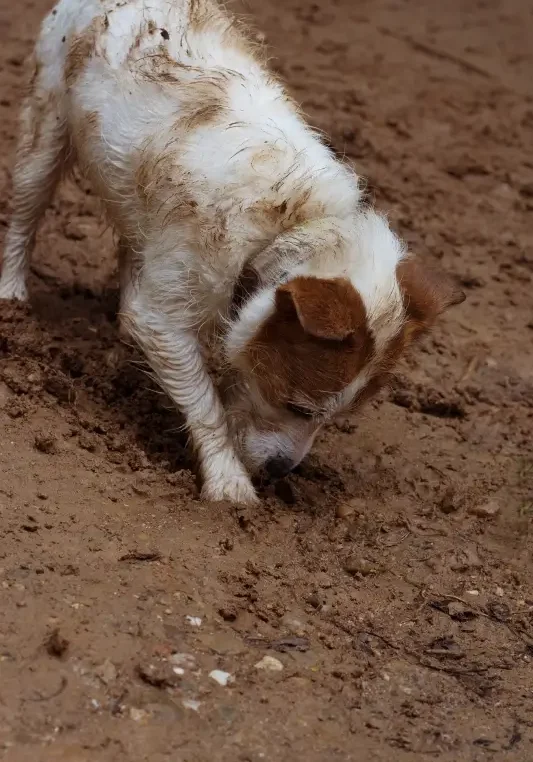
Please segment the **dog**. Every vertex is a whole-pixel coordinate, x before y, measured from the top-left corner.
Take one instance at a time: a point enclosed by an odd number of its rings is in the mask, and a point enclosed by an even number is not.
[[[76,161],[101,200],[118,239],[121,327],[139,346],[163,390],[183,414],[199,460],[205,500],[252,503],[258,499],[251,477],[262,470],[277,478],[289,473],[307,454],[319,429],[339,413],[355,410],[384,384],[389,373],[406,348],[432,326],[439,313],[465,298],[449,278],[432,272],[409,253],[383,217],[366,203],[358,174],[334,156],[266,65],[263,52],[240,22],[212,0],[60,0],[44,21],[33,59],[33,73],[22,111],[21,133],[14,176],[13,212],[5,243],[0,298],[26,300],[28,264],[38,224],[64,172]],[[207,368],[205,346],[219,346],[226,374],[218,390]]]

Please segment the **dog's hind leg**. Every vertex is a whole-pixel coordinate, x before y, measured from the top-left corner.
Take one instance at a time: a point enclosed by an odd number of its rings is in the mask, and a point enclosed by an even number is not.
[[[39,71],[37,67],[31,92],[24,101],[20,123],[20,134],[13,180],[13,212],[5,240],[2,270],[0,281],[0,298],[25,300],[27,296],[27,275],[36,232],[40,219],[51,201],[63,170],[68,153],[68,135],[61,94],[40,89]]]

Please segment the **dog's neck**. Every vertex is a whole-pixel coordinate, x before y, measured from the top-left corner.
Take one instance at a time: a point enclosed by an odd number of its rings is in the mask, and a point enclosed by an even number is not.
[[[261,288],[275,287],[288,281],[299,267],[309,262],[317,253],[315,237],[318,229],[322,234],[319,239],[324,251],[330,246],[339,243],[337,227],[341,222],[328,218],[322,220],[311,220],[281,234],[269,245],[248,259],[245,263],[235,283],[229,310],[230,319],[236,319],[243,305]]]
[[[231,320],[236,319],[243,305],[261,288],[281,285],[289,280],[293,269],[306,262],[310,257],[309,251],[294,252],[290,257],[285,256],[281,257],[278,252],[271,247],[268,247],[257,255],[249,259],[244,265],[234,285],[232,297],[230,302],[229,315]]]

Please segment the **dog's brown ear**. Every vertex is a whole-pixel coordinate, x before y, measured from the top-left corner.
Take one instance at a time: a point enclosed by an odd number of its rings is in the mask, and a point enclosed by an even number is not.
[[[408,257],[397,265],[397,276],[404,303],[410,333],[415,334],[421,333],[430,328],[438,316],[450,307],[462,303],[465,299],[465,294],[454,282],[450,276],[422,263],[415,257]]]
[[[304,331],[315,338],[338,341],[343,341],[360,329],[366,328],[366,311],[360,295],[346,278],[324,279],[312,277],[298,277],[277,288],[276,295],[276,310],[280,316],[288,319],[297,318]]]

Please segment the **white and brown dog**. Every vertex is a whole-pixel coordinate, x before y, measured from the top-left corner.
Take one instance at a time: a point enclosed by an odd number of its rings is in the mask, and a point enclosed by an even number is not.
[[[462,296],[446,279],[432,276],[408,254],[383,217],[364,205],[357,175],[332,155],[267,68],[238,22],[211,0],[61,0],[44,21],[36,50],[31,88],[23,108],[21,137],[14,179],[14,213],[5,244],[0,297],[25,299],[28,264],[37,225],[65,169],[74,158],[92,183],[119,238],[122,325],[141,348],[163,388],[184,415],[201,463],[204,498],[251,502],[257,498],[249,474],[264,468],[273,475],[286,474],[306,455],[320,426],[337,414],[355,408],[379,387],[405,347]],[[202,347],[215,337],[229,368],[221,398],[208,372]]]

